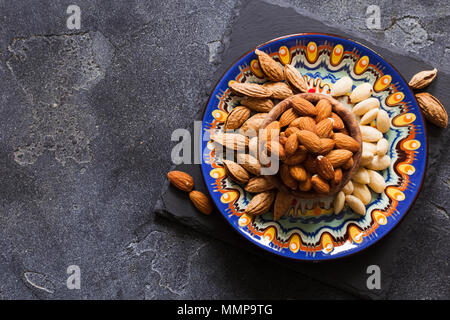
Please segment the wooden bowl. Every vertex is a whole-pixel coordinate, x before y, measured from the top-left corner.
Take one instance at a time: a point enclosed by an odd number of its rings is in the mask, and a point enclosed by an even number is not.
[[[329,193],[318,193],[312,190],[307,192],[299,191],[294,191],[286,187],[277,176],[274,176],[274,183],[280,188],[287,190],[296,197],[309,199],[314,198],[319,198],[335,194],[343,188],[353,176],[359,167],[362,150],[362,138],[358,122],[352,112],[338,101],[330,96],[316,93],[302,93],[296,95],[309,101],[315,105],[320,99],[325,99],[331,102],[333,112],[340,116],[344,123],[347,130],[352,137],[360,144],[361,148],[353,154],[353,166],[348,170],[343,173],[343,177],[341,183],[331,188]],[[280,102],[269,112],[262,125],[264,129],[267,125],[276,120],[288,109],[292,107],[291,102],[292,96]]]

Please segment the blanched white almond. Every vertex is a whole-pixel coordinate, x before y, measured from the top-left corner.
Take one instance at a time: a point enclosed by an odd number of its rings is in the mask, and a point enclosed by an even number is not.
[[[346,195],[354,193],[353,192],[354,187],[352,181],[349,181],[343,188],[342,190]]]
[[[377,150],[377,148],[376,144],[368,142],[363,142],[363,151],[365,151],[369,152],[373,154],[375,154]]]
[[[332,86],[330,94],[333,96],[340,96],[344,95],[349,92],[352,88],[353,84],[353,80],[349,77],[344,77],[340,79]]]
[[[375,192],[377,193],[381,193],[385,190],[386,186],[386,183],[383,176],[377,172],[373,170],[368,170],[368,171],[370,178],[370,183],[368,184],[371,189]]]
[[[368,167],[366,166],[370,165],[374,157],[374,154],[371,152],[367,151],[363,151],[361,155],[360,165],[363,166]]]
[[[344,206],[345,202],[345,193],[342,191],[340,191],[336,196],[334,200],[334,213],[337,214],[341,212]]]
[[[376,142],[383,138],[383,134],[375,128],[374,128],[370,126],[360,126],[361,136],[362,134],[362,140],[366,142]]]
[[[385,133],[388,131],[389,131],[391,122],[388,113],[384,110],[380,110],[377,115],[376,122],[376,124],[377,128],[380,132]]]
[[[367,184],[370,182],[370,178],[366,168],[362,167],[360,167],[356,173],[354,175],[352,179],[353,181],[358,183],[361,184]]]
[[[375,170],[383,170],[389,167],[391,162],[391,160],[389,156],[385,155],[381,157],[377,155],[375,156],[374,156],[371,162],[366,166],[368,169]]]
[[[381,107],[380,106],[380,101],[376,98],[368,98],[358,103],[353,107],[352,112],[356,115],[361,116],[365,114],[370,110]]]
[[[361,200],[355,196],[351,195],[346,195],[345,199],[347,204],[354,212],[363,216],[365,215],[366,210],[365,206]]]
[[[387,152],[389,147],[389,143],[388,142],[384,137],[377,142],[376,149],[376,154],[379,156],[384,156]]]
[[[370,97],[373,91],[373,86],[369,83],[364,83],[362,84],[357,86],[352,92],[350,96],[350,99],[352,103],[354,103],[362,101]]]
[[[379,109],[380,108],[374,108],[365,113],[363,117],[360,120],[360,124],[363,125],[368,124],[374,120],[377,116]]]
[[[360,199],[363,203],[365,205],[369,204],[371,200],[372,196],[370,191],[368,187],[364,184],[360,184],[356,182],[353,181],[354,189],[352,195],[353,195]]]

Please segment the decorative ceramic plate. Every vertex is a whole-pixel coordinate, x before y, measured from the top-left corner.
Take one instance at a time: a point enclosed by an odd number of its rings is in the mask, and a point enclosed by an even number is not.
[[[407,84],[400,74],[380,56],[370,49],[356,42],[335,36],[322,34],[300,34],[287,36],[270,41],[258,47],[282,64],[290,64],[296,67],[307,81],[309,92],[328,94],[333,83],[345,76],[353,78],[353,87],[366,82],[372,83],[374,90],[373,96],[380,100],[381,108],[387,111],[392,121],[391,130],[383,136],[390,142],[388,154],[392,159],[390,167],[382,172],[388,186],[382,194],[372,193],[372,201],[368,204],[365,216],[360,216],[346,208],[337,215],[333,213],[332,198],[310,200],[294,199],[286,215],[275,222],[271,211],[255,218],[242,213],[253,196],[226,176],[219,157],[214,152],[213,142],[209,141],[212,130],[223,130],[223,126],[229,112],[238,105],[241,98],[231,94],[228,86],[230,81],[261,83],[265,81],[253,51],[240,58],[225,74],[213,91],[204,114],[202,126],[202,170],[205,181],[214,202],[227,221],[245,238],[268,251],[286,257],[302,260],[325,260],[346,256],[363,250],[382,238],[397,225],[413,203],[421,187],[427,159],[427,146],[424,122],[415,99]],[[344,103],[348,103],[348,95],[338,99]]]

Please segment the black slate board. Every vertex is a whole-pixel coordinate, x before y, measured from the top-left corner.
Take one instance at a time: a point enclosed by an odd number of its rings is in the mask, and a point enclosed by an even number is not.
[[[155,207],[155,212],[162,216],[170,218],[232,245],[258,255],[265,259],[285,265],[295,271],[303,274],[332,286],[339,288],[363,298],[384,298],[389,290],[395,270],[395,264],[396,254],[401,246],[402,232],[392,232],[381,241],[364,251],[355,255],[338,260],[315,263],[294,261],[271,254],[250,243],[244,239],[230,226],[216,209],[211,216],[204,216],[198,213],[189,202],[186,194],[166,184],[159,200]],[[303,16],[288,8],[283,8],[256,1],[250,1],[241,8],[239,17],[233,25],[230,45],[224,55],[222,64],[219,69],[217,80],[221,79],[220,75],[241,56],[263,42],[288,34],[307,32],[329,33],[351,38],[365,44],[383,56],[392,64],[408,79],[418,71],[430,69],[429,65],[417,60],[374,45],[334,28],[325,25],[319,21]],[[449,93],[444,91],[444,83],[450,83],[450,76],[441,72],[435,82],[426,90],[439,97],[443,103],[450,100]],[[381,290],[369,290],[366,284],[368,276],[366,270],[369,265],[378,265],[382,271]],[[180,165],[175,169],[190,173],[195,179],[196,189],[207,193],[199,165]],[[439,129],[432,125],[428,125],[428,143],[439,145]],[[429,147],[431,154],[435,151],[433,147]],[[414,214],[414,206],[409,214]],[[199,115],[195,120],[201,120]]]

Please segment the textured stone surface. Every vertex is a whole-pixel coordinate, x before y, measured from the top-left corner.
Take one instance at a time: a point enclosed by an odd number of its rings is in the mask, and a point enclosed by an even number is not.
[[[280,277],[276,283],[261,281],[273,274],[273,265],[190,231],[154,217],[151,211],[170,167],[171,133],[174,129],[188,126],[193,115],[201,110],[217,76],[215,72],[229,43],[231,27],[243,4],[237,1],[76,1],[82,12],[81,30],[67,30],[65,10],[72,1],[49,1],[0,1],[0,116],[2,120],[0,151],[2,184],[0,188],[0,224],[3,230],[0,236],[0,299],[101,298],[173,299],[182,298],[352,298],[348,294],[285,270],[277,270]],[[429,176],[414,213],[398,227],[406,231],[405,246],[398,258],[398,276],[391,288],[390,298],[448,298],[449,225],[448,206],[449,197],[448,134],[432,128]],[[446,1],[405,1],[393,6],[391,1],[379,1],[382,14],[382,30],[376,32],[365,27],[365,10],[370,1],[341,1],[324,5],[316,1],[274,1],[269,2],[301,12],[309,12],[321,20],[361,34],[369,41],[416,55],[443,70],[449,70],[449,7]],[[81,267],[81,290],[67,290],[67,267],[73,263]]]

